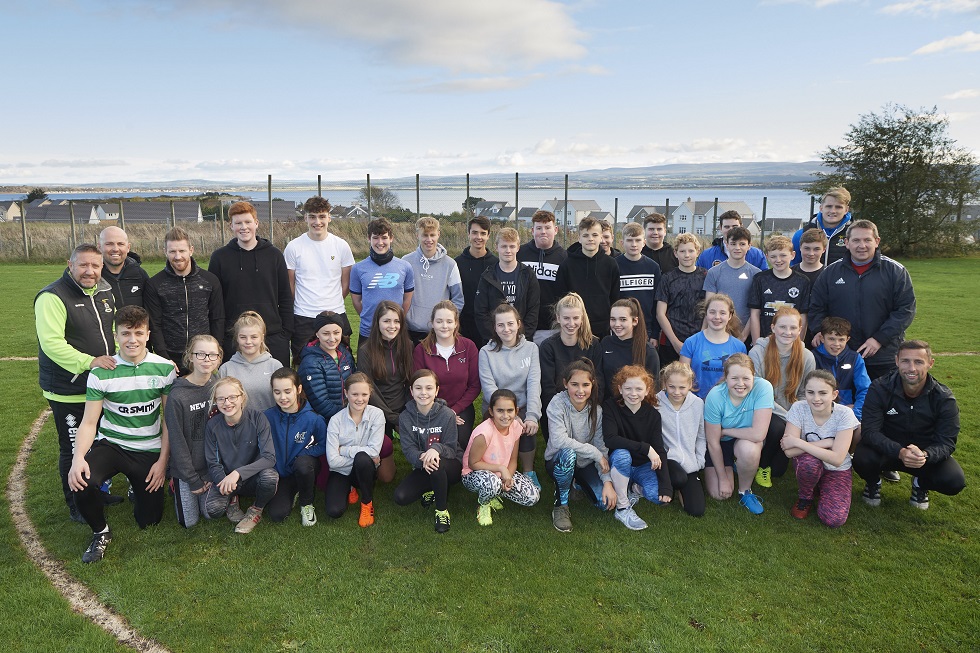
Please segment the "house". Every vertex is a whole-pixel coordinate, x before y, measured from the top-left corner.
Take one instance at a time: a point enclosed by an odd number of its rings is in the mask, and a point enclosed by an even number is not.
[[[664,205],[634,205],[626,217],[626,222],[636,222],[642,224],[645,219],[651,214],[656,213],[663,215],[667,215],[668,207]]]
[[[476,203],[473,208],[474,216],[482,216],[492,220],[499,219],[510,219],[504,216],[512,213],[507,209],[514,209],[505,201],[484,200]]]
[[[26,219],[28,224],[37,222],[70,223],[73,215],[75,224],[91,224],[98,225],[100,222],[96,204],[80,202],[74,202],[70,204],[46,204],[35,207],[28,206],[26,213]]]
[[[298,210],[296,205],[293,201],[277,200],[272,200],[272,217],[274,221],[283,222],[291,222],[299,220],[302,216]],[[251,201],[257,212],[259,222],[264,222],[269,220],[269,212],[270,210],[268,201]],[[227,215],[227,206],[224,214]]]
[[[21,216],[21,210],[20,205],[16,200],[0,201],[0,222],[8,222],[18,221]]]
[[[589,211],[585,217],[589,217],[598,220],[607,222],[612,225],[615,224],[615,216],[611,212],[605,211]]]
[[[799,229],[803,226],[803,221],[799,219],[789,218],[766,218],[759,226],[762,232],[767,236],[776,233],[791,237]]]
[[[532,226],[532,221],[533,215],[539,210],[535,207],[524,207],[519,210],[517,217],[517,221],[522,225],[528,227]]]
[[[369,215],[366,209],[359,204],[355,204],[349,207],[339,205],[331,207],[331,219],[368,219]]]
[[[711,201],[695,201],[689,198],[673,209],[669,215],[667,225],[668,233],[675,235],[682,233],[692,233],[709,237],[711,236],[715,227],[715,203]],[[717,216],[731,210],[737,211],[743,219],[743,224],[755,223],[755,215],[751,208],[743,201],[718,201]]]
[[[569,200],[567,208],[564,200],[560,200],[556,199],[546,201],[541,208],[544,210],[551,211],[556,217],[556,222],[560,225],[567,223],[570,227],[576,227],[582,219],[592,211],[601,211],[601,208],[595,200]]]
[[[173,216],[179,221],[203,222],[203,217],[200,203],[196,201],[125,201],[121,202],[122,214],[126,224],[137,223],[150,223],[169,224]],[[113,202],[100,205],[100,217],[107,220],[118,219],[120,203]]]

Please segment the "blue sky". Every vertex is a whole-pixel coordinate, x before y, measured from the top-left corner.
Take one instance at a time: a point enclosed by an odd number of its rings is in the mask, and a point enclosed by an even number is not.
[[[554,171],[677,163],[811,160],[826,146],[839,144],[850,123],[890,102],[917,107],[937,106],[951,119],[951,135],[963,146],[980,151],[980,0],[786,0],[686,2],[665,1],[437,0],[32,0],[0,0],[6,27],[0,69],[6,82],[0,143],[0,184],[207,178],[216,180],[313,179],[335,180],[409,175]]]

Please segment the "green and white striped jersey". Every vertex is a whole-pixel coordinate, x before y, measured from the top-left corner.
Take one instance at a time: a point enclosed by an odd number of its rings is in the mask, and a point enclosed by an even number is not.
[[[114,356],[116,367],[113,371],[99,368],[92,369],[87,382],[86,401],[103,401],[103,413],[98,430],[97,439],[104,439],[130,451],[159,452],[161,447],[162,419],[161,405],[163,396],[168,394],[176,377],[175,369],[172,363],[158,355],[148,352],[146,356],[139,364],[128,363],[118,354]]]

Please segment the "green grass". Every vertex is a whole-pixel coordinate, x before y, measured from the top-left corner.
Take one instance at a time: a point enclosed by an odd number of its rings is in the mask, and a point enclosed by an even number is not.
[[[57,447],[53,425],[47,425],[30,463],[29,511],[50,551],[108,604],[125,614],[137,629],[174,650],[505,651],[746,651],[971,651],[980,645],[978,514],[980,499],[971,486],[954,499],[934,494],[929,512],[916,511],[908,506],[909,480],[883,487],[883,506],[872,510],[855,497],[848,523],[838,531],[825,528],[814,518],[799,523],[787,514],[796,490],[791,475],[762,492],[767,513],[753,518],[734,502],[710,503],[704,519],[687,518],[676,506],[659,508],[643,501],[637,509],[652,527],[636,534],[582,502],[571,505],[575,531],[565,536],[552,529],[548,499],[528,510],[509,503],[489,530],[476,526],[474,497],[458,486],[451,492],[452,531],[441,538],[432,532],[431,512],[416,506],[400,508],[391,502],[392,486],[379,488],[377,526],[360,530],[353,511],[334,523],[320,511],[320,525],[304,530],[295,515],[281,525],[264,522],[248,537],[235,536],[227,520],[203,523],[186,532],[175,523],[170,499],[162,525],[140,532],[125,505],[108,510],[115,537],[103,564],[86,567],[79,558],[90,537],[85,527],[66,521],[55,466]],[[16,598],[0,607],[0,636],[9,650],[104,650],[114,648],[107,636],[75,615],[23,558],[5,510],[0,517],[0,535],[5,541],[0,579]],[[942,351],[969,350],[976,337],[955,338],[954,326],[980,320],[980,306],[970,299],[946,308],[950,298],[977,297],[976,282],[958,261],[919,261],[909,265],[920,296],[919,318],[909,334],[929,338]],[[43,405],[36,388],[34,363],[0,362],[4,423],[0,449],[0,471],[5,477],[24,433]],[[964,428],[957,454],[971,483],[980,465],[976,434],[980,429],[980,369],[973,357],[942,357],[933,371],[958,394]],[[58,267],[0,266],[0,284],[11,289],[8,315],[58,273]],[[8,319],[8,329],[0,337],[0,355],[33,355],[35,347],[28,309],[27,318]],[[407,470],[398,453],[400,479]]]

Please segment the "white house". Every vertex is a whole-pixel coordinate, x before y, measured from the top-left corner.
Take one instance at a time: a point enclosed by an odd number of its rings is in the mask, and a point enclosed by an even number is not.
[[[566,208],[564,200],[553,199],[546,201],[541,208],[554,213],[558,226],[562,225],[566,222],[571,227],[576,227],[582,219],[592,211],[601,211],[602,209],[595,200],[569,200]]]
[[[645,219],[651,214],[656,213],[666,216],[668,208],[664,205],[634,205],[626,217],[626,222],[636,222],[642,224]]]
[[[0,202],[0,222],[4,222],[8,221],[12,222],[20,219],[21,213],[20,204],[14,200]]]
[[[477,202],[474,208],[474,216],[481,216],[486,217],[491,220],[501,220],[508,221],[515,220],[516,208],[510,205],[505,201],[494,201],[485,201]]]
[[[714,211],[715,203],[711,201],[694,201],[689,198],[674,208],[668,216],[668,232],[674,235],[685,233],[691,233],[711,237],[714,226]],[[718,201],[718,216],[730,210],[736,210],[741,216],[745,225],[748,221],[755,222],[755,215],[749,206],[743,201]]]
[[[73,215],[76,224],[93,224],[98,225],[100,222],[96,205],[82,202],[75,202],[71,204],[48,204],[35,207],[28,207],[26,211],[26,219],[28,224],[35,222],[47,222],[70,223]]]

